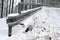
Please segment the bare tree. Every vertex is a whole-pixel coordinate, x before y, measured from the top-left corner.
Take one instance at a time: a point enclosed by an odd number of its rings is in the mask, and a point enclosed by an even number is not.
[[[2,4],[1,9],[1,19],[3,16],[3,8],[4,0],[1,0]]]
[[[7,4],[6,11],[6,15],[7,17],[8,9],[8,0],[7,0]]]
[[[11,0],[10,0],[9,7],[9,13],[10,15],[11,5]]]
[[[14,1],[15,0],[12,0],[12,6],[11,13],[13,13]]]

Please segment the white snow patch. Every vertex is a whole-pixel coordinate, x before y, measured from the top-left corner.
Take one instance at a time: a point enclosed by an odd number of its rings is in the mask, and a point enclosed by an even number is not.
[[[2,31],[0,31],[0,32],[6,33],[6,34],[3,35],[2,33],[0,33],[1,36],[0,36],[0,39],[2,40],[3,37],[3,40],[50,40],[51,39],[51,40],[60,40],[60,8],[52,8],[52,7],[42,7],[42,9],[41,10],[39,10],[37,12],[36,11],[35,14],[29,17],[21,22],[25,24],[25,27],[22,27],[22,25],[17,25],[13,27],[13,33],[12,33],[12,36],[9,38],[9,37],[5,37],[7,35],[7,32],[3,32],[6,31],[7,29],[4,28],[5,26],[1,25],[1,30],[2,30],[2,26],[3,26],[3,29],[6,29]],[[32,31],[29,31],[27,33],[24,33],[25,29],[30,25],[33,27]],[[1,19],[0,23],[5,25],[6,22],[4,23],[4,21],[2,21],[2,20],[4,20],[4,19]],[[5,35],[5,36],[4,35]]]
[[[11,13],[13,14],[9,14],[8,17],[18,16],[20,14],[18,13]]]

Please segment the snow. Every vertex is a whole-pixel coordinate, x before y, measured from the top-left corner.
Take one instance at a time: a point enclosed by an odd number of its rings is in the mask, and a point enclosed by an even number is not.
[[[20,13],[26,13],[26,12],[35,10],[40,8],[42,7],[37,7],[37,8],[26,10],[25,10]]]
[[[20,14],[18,13],[11,13],[13,14],[9,14],[8,17],[17,16]]]
[[[6,23],[6,19],[5,18],[1,18],[3,19],[0,19],[0,40],[5,40],[8,36],[7,37],[8,31],[8,27]]]
[[[60,40],[60,8],[48,7],[42,7],[42,9],[41,9],[36,12],[35,13],[35,14],[22,21],[23,22],[20,22],[25,24],[25,27],[22,27],[24,26],[17,24],[19,25],[14,26],[12,30],[14,30],[12,32],[12,36],[10,37],[6,36],[8,35],[7,30],[8,32],[8,25],[6,23],[6,19],[2,18],[1,20],[0,18],[0,40]],[[33,28],[32,31],[25,32],[25,31],[27,27],[32,27]]]
[[[8,29],[6,22],[6,19],[2,18],[1,20],[0,18],[0,30],[4,30]]]

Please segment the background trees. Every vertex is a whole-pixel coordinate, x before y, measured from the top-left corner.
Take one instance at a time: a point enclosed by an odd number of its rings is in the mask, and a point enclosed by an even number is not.
[[[1,18],[7,16],[7,14],[13,13],[14,10],[15,12],[15,8],[17,10],[18,4],[19,1],[21,1],[19,0],[18,1],[17,3],[17,0],[4,0],[0,0],[0,16]],[[37,0],[37,3],[40,3],[42,5],[55,7],[60,7],[60,0]],[[30,0],[34,2],[36,1],[32,0]],[[23,1],[24,0],[22,0],[22,1]],[[16,2],[15,3],[15,1],[16,1]],[[16,4],[16,5],[15,6],[15,4]],[[17,11],[16,11],[16,12],[17,12]]]
[[[9,13],[13,12],[13,10],[14,0],[0,0],[0,16],[1,18],[7,16],[7,14],[11,14]]]

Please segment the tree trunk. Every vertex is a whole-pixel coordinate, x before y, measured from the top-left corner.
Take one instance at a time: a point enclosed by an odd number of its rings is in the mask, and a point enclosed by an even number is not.
[[[9,7],[9,13],[10,15],[11,4],[11,0],[10,0]]]
[[[13,13],[14,1],[15,0],[12,0],[12,8],[11,13]]]
[[[4,7],[3,3],[4,5],[4,0],[1,0],[2,4],[1,8],[2,6],[1,11],[1,18],[3,18],[3,5]]]
[[[7,0],[7,4],[6,11],[6,17],[8,14],[8,0]]]

